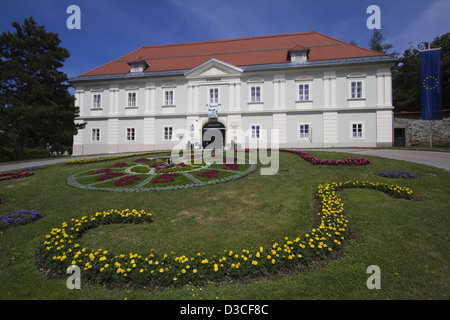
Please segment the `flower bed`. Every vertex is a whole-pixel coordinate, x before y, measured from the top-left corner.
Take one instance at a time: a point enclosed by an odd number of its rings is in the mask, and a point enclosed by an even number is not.
[[[71,220],[51,230],[39,247],[39,253],[46,266],[63,275],[69,265],[78,265],[82,270],[83,279],[96,281],[100,283],[130,283],[137,286],[183,285],[187,283],[202,284],[210,281],[217,282],[265,275],[289,268],[305,265],[326,257],[329,253],[340,249],[348,233],[348,221],[344,214],[343,201],[335,194],[340,190],[348,188],[368,188],[387,193],[396,198],[412,199],[414,195],[410,189],[394,185],[364,181],[348,182],[328,183],[318,186],[316,197],[319,207],[317,223],[308,233],[294,237],[285,237],[270,244],[262,244],[255,248],[243,248],[237,251],[225,249],[220,252],[207,254],[198,252],[179,254],[149,250],[148,254],[138,253],[114,253],[101,249],[91,249],[83,247],[79,244],[80,237],[88,230],[105,224],[130,223],[147,223],[153,221],[152,214],[145,211],[129,210],[120,211],[116,210],[97,212],[93,215]]]
[[[0,229],[3,229],[12,226],[24,225],[32,222],[42,217],[42,213],[38,211],[34,210],[26,210],[22,209],[17,211],[8,213],[1,216],[0,217]]]
[[[399,170],[389,170],[385,171],[382,171],[377,174],[382,177],[393,178],[397,178],[412,179],[417,178],[416,174],[412,172],[405,171]]]
[[[34,175],[34,173],[30,171],[23,171],[21,172],[0,172],[0,181],[7,180],[15,179],[20,178],[27,177],[33,175]]]
[[[293,153],[298,155],[301,157],[306,161],[314,165],[318,165],[341,166],[362,166],[370,164],[370,162],[368,159],[360,158],[349,158],[345,160],[324,160],[318,159],[313,156],[312,155],[302,151],[286,149],[280,149],[280,151]]]
[[[219,183],[223,183],[244,177],[252,172],[256,169],[256,165],[248,162],[246,159],[244,163],[230,163],[218,164],[201,161],[201,164],[189,164],[184,163],[174,164],[167,164],[166,158],[154,158],[150,159],[141,157],[133,161],[116,163],[106,168],[84,171],[69,177],[66,184],[81,189],[100,191],[129,192],[137,192],[153,190],[171,190],[185,188],[202,186]],[[228,163],[233,159],[225,159]],[[238,158],[234,158],[234,162],[237,162]]]

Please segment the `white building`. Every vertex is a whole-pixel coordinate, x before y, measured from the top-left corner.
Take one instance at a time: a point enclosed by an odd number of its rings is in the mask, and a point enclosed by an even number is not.
[[[87,122],[86,127],[74,137],[73,155],[170,150],[183,139],[199,147],[208,143],[207,133],[221,133],[225,146],[245,144],[238,132],[246,131],[252,140],[261,140],[263,131],[270,133],[273,128],[278,130],[279,148],[360,147],[391,146],[393,142],[393,118],[391,68],[396,61],[390,56],[343,42],[315,32],[298,33],[215,41],[166,45],[146,46],[70,80],[75,89],[76,105],[81,110],[76,122]]]

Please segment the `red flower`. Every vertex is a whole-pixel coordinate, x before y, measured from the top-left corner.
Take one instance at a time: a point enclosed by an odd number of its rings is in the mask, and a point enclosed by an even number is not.
[[[115,164],[111,167],[121,167],[126,166],[126,163],[124,162],[120,162]]]
[[[111,169],[109,168],[105,168],[107,169],[101,169],[94,172],[91,172],[90,175],[94,175],[103,173],[107,173],[111,171]]]
[[[226,167],[221,168],[223,169],[230,170],[237,170],[239,166],[238,164],[225,164]]]
[[[25,171],[21,172],[4,172],[0,173],[0,181],[13,179],[27,177],[33,175],[34,175],[34,173],[30,171]]]
[[[175,178],[179,176],[179,174],[173,173],[164,173],[160,175],[159,176],[151,182],[156,183],[162,183],[173,182]]]
[[[112,183],[116,186],[123,186],[131,184],[135,182],[135,180],[140,180],[140,177],[134,175],[132,176],[126,176],[119,179],[113,182],[115,183]]]
[[[217,170],[207,170],[209,171],[205,171],[197,174],[197,176],[200,176],[208,178],[217,178],[217,175],[219,171]]]
[[[115,177],[123,175],[123,173],[117,172],[108,172],[102,176],[96,178],[97,181],[101,181],[109,179]]]

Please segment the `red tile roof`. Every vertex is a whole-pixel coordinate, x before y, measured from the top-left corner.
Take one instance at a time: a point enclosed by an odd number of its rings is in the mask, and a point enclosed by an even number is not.
[[[144,46],[120,58],[80,75],[80,77],[86,76],[130,73],[129,61],[145,60],[150,66],[144,72],[182,70],[191,69],[213,58],[237,66],[247,66],[289,62],[288,57],[288,51],[293,49],[306,48],[310,49],[308,59],[309,61],[380,56],[385,54],[360,47],[314,32],[296,33],[222,40],[164,45]]]

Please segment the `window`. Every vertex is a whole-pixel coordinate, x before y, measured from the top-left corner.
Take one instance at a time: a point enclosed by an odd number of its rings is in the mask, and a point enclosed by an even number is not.
[[[361,81],[351,81],[351,93],[350,97],[353,99],[358,99],[363,98],[362,89],[363,82]]]
[[[101,94],[94,94],[93,97],[93,108],[96,109],[100,109],[101,107]]]
[[[260,125],[251,125],[251,138],[254,139],[259,139],[260,137]]]
[[[136,92],[128,92],[128,101],[127,106],[130,107],[135,107],[137,106],[136,101],[137,96]]]
[[[352,138],[363,138],[363,124],[361,123],[353,123],[352,126]]]
[[[166,106],[170,106],[174,105],[174,91],[172,90],[167,90],[165,91],[164,104]]]
[[[168,141],[172,140],[173,132],[173,127],[164,127],[164,140]]]
[[[310,137],[310,125],[308,124],[300,124],[299,127],[299,138],[302,139],[309,139]]]
[[[298,87],[299,88],[298,93],[298,100],[301,101],[309,101],[310,99],[310,85],[308,84],[299,84]]]
[[[127,133],[126,140],[129,141],[135,141],[135,128],[127,128]]]
[[[100,129],[98,128],[94,128],[92,129],[92,133],[91,140],[94,141],[100,141]]]
[[[259,86],[252,86],[251,89],[251,98],[250,102],[261,102],[261,87]]]
[[[209,91],[209,103],[212,104],[218,104],[219,102],[219,89],[217,88],[210,88]]]

